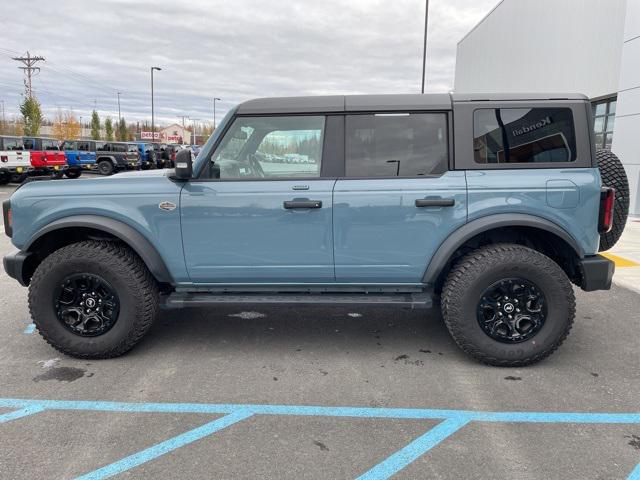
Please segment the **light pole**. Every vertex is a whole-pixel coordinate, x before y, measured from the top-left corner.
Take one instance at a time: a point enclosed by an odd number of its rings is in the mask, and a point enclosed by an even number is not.
[[[421,93],[424,94],[425,88],[425,82],[426,60],[427,38],[428,14],[429,4],[429,0],[425,0],[425,13],[424,36],[423,54],[422,77],[422,84]]]
[[[196,121],[197,121],[201,120],[196,118],[191,118],[189,117],[192,122],[193,128],[193,145],[197,145],[197,140],[196,142],[197,137],[196,132]]]
[[[152,141],[155,142],[155,133],[154,112],[154,70],[160,71],[162,69],[159,67],[151,67],[151,93],[152,127]]]
[[[83,135],[83,128],[82,119],[82,115],[79,116],[80,120],[80,128],[81,126],[80,133],[80,139],[82,139]]]
[[[121,122],[121,115],[120,102],[120,98],[121,92],[117,92],[118,106],[118,111],[119,125]]]
[[[213,111],[214,115],[213,122],[213,130],[217,129],[216,128],[216,101],[221,101],[221,99],[216,97],[213,100]]]

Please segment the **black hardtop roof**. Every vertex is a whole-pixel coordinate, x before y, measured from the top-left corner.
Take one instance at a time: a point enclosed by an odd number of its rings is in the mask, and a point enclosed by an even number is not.
[[[574,100],[587,100],[588,98],[581,94],[520,93],[516,94],[468,93],[437,93],[435,94],[391,94],[369,95],[342,95],[258,98],[241,103],[237,108],[237,114],[245,115],[250,114],[311,113],[326,113],[380,111],[392,111],[451,110],[453,102],[480,101],[487,101]]]

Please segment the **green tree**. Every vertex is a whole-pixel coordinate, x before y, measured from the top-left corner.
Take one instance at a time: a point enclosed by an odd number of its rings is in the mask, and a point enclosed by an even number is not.
[[[105,132],[106,140],[109,141],[113,141],[114,137],[113,136],[114,131],[112,122],[110,118],[105,119]]]
[[[127,126],[124,118],[121,118],[117,128],[118,129],[117,136],[119,141],[127,141],[128,139],[128,135]]]
[[[91,118],[91,139],[94,140],[100,140],[100,126],[101,128],[99,116],[96,110],[93,110]]]
[[[26,98],[20,106],[20,110],[23,116],[24,122],[24,134],[28,136],[33,136],[38,135],[42,120],[42,115],[40,105],[37,99],[33,97]]]

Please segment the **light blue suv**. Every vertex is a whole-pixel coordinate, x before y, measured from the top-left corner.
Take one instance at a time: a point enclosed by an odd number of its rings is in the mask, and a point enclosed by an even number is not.
[[[529,365],[550,355],[568,335],[575,313],[574,284],[587,291],[610,288],[614,265],[597,252],[614,244],[625,225],[629,191],[620,161],[609,152],[596,153],[593,147],[591,107],[584,95],[475,96],[442,94],[308,97],[259,99],[243,103],[228,113],[195,160],[188,149],[178,153],[175,170],[139,172],[75,182],[33,182],[18,189],[4,205],[5,230],[19,250],[3,259],[8,274],[29,287],[29,308],[40,334],[59,351],[81,358],[105,358],[120,355],[132,348],[150,328],[160,307],[214,306],[229,303],[366,304],[424,308],[438,305],[451,335],[463,350],[484,363],[507,366]]]

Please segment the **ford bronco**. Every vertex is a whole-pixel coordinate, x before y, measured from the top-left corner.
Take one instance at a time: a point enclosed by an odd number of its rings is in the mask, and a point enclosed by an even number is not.
[[[178,153],[175,170],[138,172],[77,182],[33,182],[19,188],[3,206],[5,230],[19,250],[3,258],[6,272],[29,289],[29,307],[34,323],[45,340],[63,353],[84,358],[113,358],[131,349],[151,327],[160,308],[258,303],[380,305],[416,308],[440,306],[444,323],[459,346],[475,359],[491,365],[520,366],[536,362],[553,353],[568,335],[576,315],[573,284],[587,291],[610,289],[615,264],[597,253],[614,245],[625,225],[629,199],[625,171],[613,153],[594,151],[591,106],[584,95],[492,95],[434,94],[303,97],[260,99],[245,102],[230,111],[194,161],[188,149]]]

